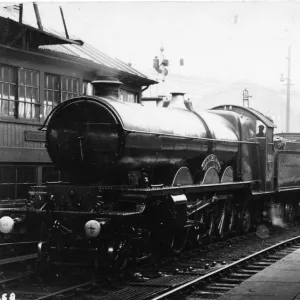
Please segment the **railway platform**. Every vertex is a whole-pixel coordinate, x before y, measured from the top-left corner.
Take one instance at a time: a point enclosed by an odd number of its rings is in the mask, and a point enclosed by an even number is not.
[[[286,256],[277,262],[266,268],[262,271],[256,274],[219,298],[219,300],[292,300],[300,300],[300,250],[297,250]]]

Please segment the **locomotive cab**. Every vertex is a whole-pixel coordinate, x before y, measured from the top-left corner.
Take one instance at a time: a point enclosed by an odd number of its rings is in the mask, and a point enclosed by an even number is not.
[[[257,188],[257,192],[262,192],[273,191],[275,187],[274,182],[274,171],[275,167],[273,135],[274,128],[276,127],[272,120],[254,109],[232,105],[227,105],[223,106],[219,106],[212,109],[215,110],[229,110],[238,113],[241,119],[241,125],[242,129],[241,136],[241,140],[248,142],[241,146],[242,157],[243,161],[241,166],[242,170],[241,171],[244,175],[243,179],[246,179],[246,175],[250,179],[249,169],[251,169],[252,180],[259,180],[260,184]],[[249,165],[247,169],[247,164]]]

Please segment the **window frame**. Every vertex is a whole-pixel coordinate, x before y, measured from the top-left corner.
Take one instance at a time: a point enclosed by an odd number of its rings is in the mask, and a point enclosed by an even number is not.
[[[1,118],[13,119],[16,118],[16,106],[18,95],[18,78],[17,72],[18,74],[18,69],[17,67],[5,64],[0,64],[0,67],[3,67],[3,73],[4,71],[5,73],[4,68],[8,68],[12,69],[15,73],[14,75],[15,79],[15,82],[6,81],[4,78],[4,72],[3,75],[3,82],[0,78],[0,86],[1,84],[0,90],[0,94],[1,94],[0,98],[1,102],[0,107],[0,114]],[[9,92],[8,97],[6,100],[3,96],[4,86],[5,84],[9,84]],[[14,85],[15,87],[15,96],[14,94],[15,99],[14,100],[10,99],[10,85]],[[8,105],[8,114],[3,114],[3,116],[1,110],[2,112],[3,102],[1,101],[5,101]],[[13,104],[13,114],[9,116],[9,110],[12,102]]]
[[[63,93],[66,93],[68,100],[71,93],[71,97],[81,96],[82,92],[82,81],[80,77],[75,77],[62,74],[56,74],[52,72],[45,72],[45,71],[32,68],[22,67],[10,64],[0,62],[0,67],[7,68],[13,70],[13,76],[14,81],[8,83],[4,78],[4,71],[0,75],[1,80],[0,83],[0,119],[5,122],[13,123],[32,124],[32,125],[39,124],[49,115],[43,113],[48,105],[44,103],[49,101],[45,97],[45,87],[43,82],[48,74],[49,75],[56,76],[59,81],[59,99],[58,103],[61,103],[63,98]],[[21,82],[21,74],[22,70],[32,72],[32,83],[33,85],[27,84],[25,79],[24,85]],[[6,83],[14,85],[14,92],[11,97],[11,88],[8,86],[9,93],[6,100],[3,96],[4,94],[4,84]],[[71,83],[74,87],[63,92],[62,85],[64,79],[69,80],[71,79]],[[1,114],[1,106],[6,104],[8,106],[7,110],[7,114]],[[27,87],[31,93],[31,101],[26,101],[26,91]],[[30,117],[26,117],[26,105],[30,105]],[[20,100],[21,89],[24,88],[24,99]],[[34,85],[34,74],[37,76],[37,86]],[[34,102],[33,96],[37,96],[37,102]],[[21,113],[22,102],[24,106]],[[58,104],[54,104],[51,109],[52,109]],[[9,110],[12,113],[9,115]]]
[[[41,79],[40,72],[37,70],[25,68],[18,68],[17,77],[18,75],[18,95],[17,106],[15,114],[16,114],[16,118],[20,120],[35,120],[40,121],[41,117],[41,106],[42,108],[40,93],[40,81]],[[21,82],[21,72],[22,70],[27,71],[36,72],[37,76],[37,86],[27,84],[25,78],[24,82],[25,80],[24,86]],[[31,117],[33,114],[33,106],[35,110],[37,108],[38,108],[37,117],[33,118],[32,117],[28,118],[20,116],[20,110],[19,108],[21,103],[24,103],[24,114],[26,114],[26,105],[30,105],[31,107],[30,111]],[[37,103],[33,103],[31,97],[31,102],[27,102],[26,99],[26,88],[35,89],[36,89],[37,100],[38,102]],[[21,88],[23,86],[25,91],[24,100],[20,100]]]
[[[7,64],[0,63],[0,67],[13,69],[14,73],[14,82],[7,82],[4,78],[0,81],[1,89],[1,94],[0,98],[1,102],[0,107],[0,116],[1,120],[14,122],[19,121],[19,122],[37,124],[35,123],[40,123],[41,119],[41,105],[40,88],[41,72],[35,69],[25,68]],[[25,84],[21,84],[20,80],[20,76],[21,70],[35,72],[38,77],[37,83],[37,87]],[[20,90],[22,86],[26,91],[26,87],[35,88],[37,89],[37,93],[36,93],[38,101],[37,103],[29,102],[25,100],[20,100]],[[20,115],[20,103],[24,103],[24,115],[25,111],[26,104],[31,106],[31,117],[32,115],[32,107],[39,107],[39,112],[35,118],[27,118]],[[3,93],[3,87],[5,83],[8,83],[15,86],[14,100],[10,99],[10,93],[9,91],[8,99],[5,99],[2,97]],[[8,114],[1,114],[1,109],[3,104],[2,101],[6,101],[9,103]],[[9,115],[10,103],[13,103],[13,114]],[[9,90],[10,91],[10,87]]]
[[[137,92],[125,89],[120,89],[119,98],[119,99],[121,102],[130,103],[134,103],[138,104],[139,102],[139,93]],[[134,97],[134,101],[128,101],[129,96],[131,99],[132,95]],[[123,99],[124,96],[126,96],[126,100]]]
[[[71,99],[73,97],[77,97],[81,94],[80,83],[80,78],[76,77],[69,76],[57,74],[49,72],[44,72],[44,79],[43,96],[44,94],[43,101],[43,111],[42,118],[46,118],[52,109],[64,101],[68,100],[69,98],[67,98],[63,100],[63,94],[66,93],[67,95],[71,93],[72,94]],[[77,93],[72,92],[63,90],[63,84],[62,79],[66,79],[68,83],[67,85],[69,84],[69,80],[71,80],[73,86],[74,81],[77,81]],[[58,79],[57,82],[57,89],[51,89],[47,87],[46,86],[46,81],[47,76],[51,76]],[[51,110],[46,114],[48,106],[49,108],[50,106],[48,104],[49,100],[45,98],[45,93],[47,89],[48,93],[49,91],[53,91],[53,98],[51,108]],[[55,102],[54,97],[56,92],[59,96],[56,105]]]
[[[18,197],[20,191],[19,187],[22,187],[27,186],[29,191],[29,187],[37,184],[37,180],[38,176],[37,171],[37,167],[32,165],[14,165],[10,164],[6,165],[1,163],[0,168],[0,190],[2,187],[2,191],[5,191],[5,189],[10,188],[12,193],[13,190],[13,195],[8,195],[10,196],[5,198],[0,195],[0,201],[3,200],[16,200],[27,199],[28,195],[28,191],[24,197]],[[24,169],[31,169],[32,174],[34,178],[32,182],[19,182],[19,178],[21,177],[19,169],[24,171]],[[14,178],[15,179],[7,181],[4,174],[7,174],[8,170],[10,168],[13,172],[9,175],[13,174]]]

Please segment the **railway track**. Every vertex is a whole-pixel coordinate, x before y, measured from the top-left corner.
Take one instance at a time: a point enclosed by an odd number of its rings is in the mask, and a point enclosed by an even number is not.
[[[6,272],[6,279],[0,279],[0,295],[5,293],[9,294],[14,293],[16,300],[44,300],[49,299],[53,300],[60,299],[80,299],[77,297],[84,297],[83,295],[88,292],[94,294],[99,294],[104,288],[108,288],[117,277],[110,276],[109,281],[107,281],[105,276],[96,279],[90,274],[86,275],[82,274],[75,276],[72,274],[68,274],[71,276],[60,276],[57,278],[53,278],[47,279],[39,277],[36,272],[29,271],[20,273],[15,272],[9,276]],[[116,281],[115,284],[119,285],[120,283]]]
[[[119,275],[110,275],[108,279],[106,276],[100,276],[100,278],[88,280],[82,276],[77,279],[71,276],[66,276],[69,278],[64,278],[65,275],[61,274],[57,280],[46,281],[37,276],[34,265],[35,265],[36,254],[30,254],[21,256],[4,258],[0,260],[0,265],[3,271],[0,277],[0,292],[8,294],[13,292],[16,296],[16,299],[20,299],[24,300],[29,299],[59,299],[63,297],[69,299],[74,299],[78,297],[83,299],[85,298],[84,294],[89,295],[87,299],[91,299],[95,296],[109,294],[117,288],[120,289],[130,281],[128,276],[123,283]],[[236,237],[235,240],[244,240],[248,237]],[[14,246],[14,243],[1,244],[3,246]],[[140,276],[135,276],[134,280],[141,280]],[[147,271],[148,276],[151,272],[151,266]],[[154,277],[158,277],[156,272],[152,272]],[[70,284],[70,277],[72,277],[73,284]],[[211,245],[206,248],[211,248],[217,246]],[[168,261],[163,264],[167,265]]]
[[[282,252],[275,250],[294,241],[300,241],[300,235],[295,237],[289,241],[284,241],[274,246],[274,241],[263,241],[273,246],[250,254],[248,258],[241,258],[241,254],[231,255],[231,261],[217,260],[218,252],[224,253],[228,249],[232,250],[231,245],[238,249],[253,243],[253,239],[260,240],[254,233],[242,236],[238,236],[222,242],[218,242],[200,249],[191,249],[179,257],[165,260],[160,266],[158,271],[147,263],[137,267],[134,274],[111,274],[101,274],[97,278],[92,276],[92,270],[81,275],[68,273],[62,274],[57,278],[45,280],[36,275],[33,263],[36,258],[35,254],[13,258],[0,259],[1,268],[7,266],[0,278],[0,293],[15,293],[17,299],[23,300],[36,299],[78,299],[82,300],[93,299],[109,300],[150,299],[163,299],[174,298],[183,299],[183,297],[200,299],[215,298],[233,287],[283,256],[294,248]],[[12,273],[10,265],[22,262],[23,270],[17,270]],[[267,258],[264,254],[273,250],[278,252]],[[262,255],[266,261],[255,264]],[[252,268],[246,267],[248,260],[252,260]],[[195,289],[199,290],[192,295],[188,294]],[[200,292],[199,285],[202,289]],[[300,234],[300,230],[296,232]]]
[[[300,248],[300,235],[296,236],[285,240],[250,254],[245,257],[234,257],[235,261],[228,263],[224,261],[219,262],[201,258],[201,254],[191,256],[185,261],[176,261],[172,264],[167,264],[161,268],[160,274],[149,273],[145,272],[143,275],[128,283],[122,289],[119,285],[118,290],[105,293],[101,288],[97,294],[88,292],[82,296],[75,299],[120,300],[145,300],[152,299],[156,300],[165,299],[213,299],[217,298],[242,282],[293,251]],[[251,243],[253,235],[249,234],[249,242]],[[244,242],[248,243],[245,237]]]
[[[36,252],[38,241],[34,240],[30,240],[28,241],[1,241],[0,244],[0,259],[5,258],[20,256]]]
[[[252,254],[237,261],[217,269],[197,278],[168,291],[152,299],[154,300],[165,299],[182,299],[182,295],[186,299],[216,299],[244,281],[292,252],[300,248],[300,236],[299,236],[269,247],[265,249]],[[197,291],[192,291],[193,288]]]

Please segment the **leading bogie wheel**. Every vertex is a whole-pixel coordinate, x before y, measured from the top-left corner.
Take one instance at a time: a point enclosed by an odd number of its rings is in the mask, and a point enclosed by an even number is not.
[[[109,242],[107,247],[109,268],[116,272],[119,271],[123,271],[129,264],[131,256],[131,246],[129,240],[125,238],[124,239],[120,238],[115,238]]]
[[[181,253],[184,249],[186,245],[188,238],[190,227],[186,227],[179,229],[175,229],[174,232],[172,246],[172,250],[174,254],[178,254]]]
[[[38,249],[37,254],[38,252],[38,257],[36,261],[36,267],[37,273],[41,276],[48,276],[50,275],[49,260],[49,255],[47,247],[46,247],[44,242],[39,242],[38,245]]]

